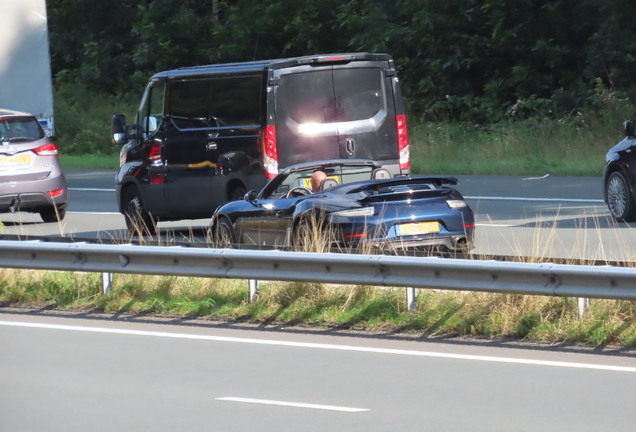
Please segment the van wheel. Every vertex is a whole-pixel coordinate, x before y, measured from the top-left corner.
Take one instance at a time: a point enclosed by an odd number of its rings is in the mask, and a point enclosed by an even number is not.
[[[223,217],[218,220],[214,232],[214,242],[216,247],[223,248],[231,248],[237,243],[236,236],[233,226],[227,218]]]
[[[145,209],[139,192],[136,187],[131,187],[126,190],[123,205],[125,221],[128,229],[131,235],[138,235],[141,237],[145,235],[152,236],[156,235],[156,221]]]
[[[636,220],[636,206],[630,192],[628,184],[624,176],[619,172],[615,172],[610,175],[606,185],[607,203],[612,216],[617,220],[620,221],[630,222]]]
[[[49,223],[61,221],[64,219],[66,212],[66,208],[58,209],[54,206],[52,206],[40,212],[39,213],[42,219],[45,223]]]
[[[233,190],[231,195],[230,196],[230,200],[233,201],[239,200],[244,198],[244,196],[247,192],[245,188],[241,186],[239,186]]]

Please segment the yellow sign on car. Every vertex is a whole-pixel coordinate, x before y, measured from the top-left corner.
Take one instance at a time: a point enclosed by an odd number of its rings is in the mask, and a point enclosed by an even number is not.
[[[433,233],[440,231],[440,227],[439,223],[435,221],[436,222],[431,222],[409,223],[398,225],[396,227],[396,235],[398,236],[413,235]]]
[[[31,161],[30,155],[26,154],[10,156],[4,156],[0,157],[0,167],[29,165]]]
[[[311,182],[311,178],[300,178],[299,181],[301,187],[311,188],[312,187]],[[328,176],[327,178],[335,180],[340,185],[340,181],[339,176]]]

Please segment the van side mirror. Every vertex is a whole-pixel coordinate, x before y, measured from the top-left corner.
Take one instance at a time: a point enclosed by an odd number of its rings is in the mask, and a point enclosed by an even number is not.
[[[628,137],[635,136],[636,134],[636,121],[632,120],[628,120],[623,123],[623,131],[625,136]]]
[[[244,200],[249,202],[253,202],[255,201],[257,196],[257,192],[254,190],[249,190],[244,196]]]
[[[127,132],[126,123],[126,119],[125,115],[118,114],[113,116],[112,121],[112,135],[113,143],[119,145],[123,145],[127,143],[131,139]]]

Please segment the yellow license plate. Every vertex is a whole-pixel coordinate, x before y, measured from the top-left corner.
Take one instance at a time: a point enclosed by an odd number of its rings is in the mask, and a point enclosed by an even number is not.
[[[6,156],[0,157],[0,167],[11,166],[29,165],[31,161],[30,155],[26,154],[24,155]]]
[[[312,186],[311,183],[311,178],[300,178],[299,181],[299,185],[302,187],[310,188],[310,190]],[[333,179],[340,185],[340,181],[339,176],[329,176],[326,178]]]
[[[398,225],[396,227],[396,232],[397,236],[414,235],[431,233],[440,232],[440,227],[438,222],[422,222],[420,223],[410,223]]]

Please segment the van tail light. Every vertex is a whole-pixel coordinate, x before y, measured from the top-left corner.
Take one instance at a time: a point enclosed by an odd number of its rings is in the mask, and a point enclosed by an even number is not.
[[[161,161],[161,142],[159,141],[153,141],[149,151],[149,155],[148,158],[151,163],[160,163]]]
[[[400,170],[406,170],[410,169],[410,160],[409,143],[407,127],[406,114],[396,115],[396,122],[399,156]]]
[[[276,134],[276,125],[268,125],[265,129],[262,140],[263,144],[263,167],[265,176],[271,180],[278,174],[278,158]]]
[[[34,149],[32,151],[36,153],[37,155],[42,156],[54,156],[58,155],[58,150],[55,144],[49,143]]]

